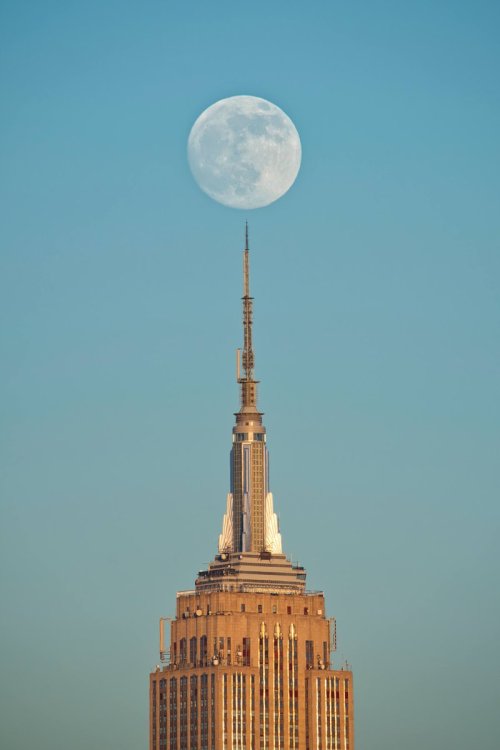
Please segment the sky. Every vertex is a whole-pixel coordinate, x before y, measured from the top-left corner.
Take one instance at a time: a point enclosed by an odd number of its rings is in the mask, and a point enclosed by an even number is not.
[[[0,745],[6,750],[147,749],[148,673],[158,661],[158,618],[174,613],[176,590],[192,587],[197,571],[213,558],[225,504],[233,413],[238,407],[234,351],[240,344],[241,255],[245,219],[250,225],[256,363],[271,459],[271,482],[286,552],[308,569],[308,588],[325,590],[328,614],[337,616],[339,666],[347,659],[354,669],[357,749],[496,750],[500,745],[498,660],[500,483],[499,23],[498,2],[454,0],[326,2],[175,2],[111,0],[2,1],[0,8],[0,211],[0,436],[1,444],[0,595]],[[218,205],[198,188],[188,168],[185,143],[197,115],[217,100],[240,93],[268,98],[291,116],[301,136],[303,155],[300,173],[290,192],[269,207],[246,212]]]

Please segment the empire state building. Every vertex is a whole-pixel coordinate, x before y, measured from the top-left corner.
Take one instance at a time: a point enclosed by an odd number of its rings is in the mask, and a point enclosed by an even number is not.
[[[246,232],[243,266],[243,347],[237,358],[237,378],[240,389],[240,403],[232,433],[230,484],[217,554],[206,570],[199,571],[194,590],[177,592],[175,617],[160,619],[160,664],[150,676],[150,750],[354,750],[353,693],[351,669],[335,669],[332,662],[336,644],[335,618],[326,616],[324,593],[307,591],[305,568],[292,564],[282,550],[282,542],[269,485],[269,459],[262,415],[258,408],[252,337],[252,317],[253,299],[250,294],[248,232]],[[165,636],[166,624],[171,625],[168,645]]]

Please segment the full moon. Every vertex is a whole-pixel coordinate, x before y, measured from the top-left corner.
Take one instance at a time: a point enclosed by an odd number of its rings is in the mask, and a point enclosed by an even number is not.
[[[216,201],[232,208],[251,209],[262,207],[275,201],[287,192],[296,179],[301,164],[301,144],[298,132],[290,118],[276,105],[264,99],[247,95],[241,95],[220,100],[209,107],[198,117],[191,130],[188,140],[188,159],[193,176],[201,189]]]

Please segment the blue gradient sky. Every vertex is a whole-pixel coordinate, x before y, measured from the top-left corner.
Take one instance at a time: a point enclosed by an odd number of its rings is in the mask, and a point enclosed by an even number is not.
[[[287,552],[307,567],[309,587],[326,590],[328,613],[338,616],[339,657],[354,664],[358,750],[498,749],[500,742],[498,669],[499,603],[500,262],[499,249],[499,5],[495,2],[233,2],[3,1],[0,13],[1,116],[0,241],[1,375],[1,746],[7,750],[75,750],[147,748],[147,673],[157,660],[157,617],[173,613],[176,589],[191,587],[196,571],[213,556],[227,492],[230,433],[238,396],[234,378],[234,348],[240,344],[240,255],[245,218],[250,219],[257,368],[271,451],[271,479]],[[211,103],[236,93],[268,97],[292,117],[302,137],[303,163],[296,184],[284,198],[267,208],[245,213],[217,205],[198,189],[187,168],[186,139],[194,119]]]

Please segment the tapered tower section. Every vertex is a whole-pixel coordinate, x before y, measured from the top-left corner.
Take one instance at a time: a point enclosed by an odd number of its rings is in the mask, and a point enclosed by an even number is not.
[[[232,434],[230,490],[227,497],[217,554],[206,570],[199,571],[194,590],[178,592],[175,617],[160,619],[160,664],[150,676],[150,750],[354,750],[354,731],[352,673],[349,668],[333,669],[333,656],[336,646],[335,618],[326,618],[324,593],[305,591],[305,569],[292,564],[282,550],[282,542],[269,485],[269,461],[263,415],[258,409],[252,331],[253,299],[250,292],[248,231],[246,227],[243,260],[243,347],[237,353],[237,379],[240,389],[240,404]],[[164,627],[170,622],[169,644]]]
[[[266,443],[266,431],[257,402],[257,390],[258,382],[255,378],[255,357],[253,347],[253,299],[250,293],[250,268],[248,238],[248,226],[246,226],[243,256],[243,348],[237,350],[237,379],[240,389],[240,409],[236,413],[232,436],[230,484],[218,547],[218,554],[207,570],[200,572],[196,584],[197,590],[233,590],[235,586],[243,591],[270,591],[296,593],[304,591],[306,574],[301,566],[293,566],[283,553],[281,536],[272,494],[269,485],[269,455]]]
[[[243,349],[237,349],[237,380],[240,386],[240,410],[235,414],[236,423],[233,429],[233,446],[231,452],[231,475],[227,509],[219,542],[219,553],[224,554],[245,552],[280,554],[282,550],[277,518],[274,512],[272,495],[269,490],[268,473],[268,453],[266,445],[266,431],[262,421],[262,415],[257,406],[257,381],[254,375],[255,362],[252,333],[253,299],[250,294],[248,232],[246,227],[243,260]]]

